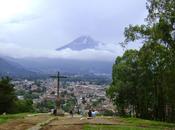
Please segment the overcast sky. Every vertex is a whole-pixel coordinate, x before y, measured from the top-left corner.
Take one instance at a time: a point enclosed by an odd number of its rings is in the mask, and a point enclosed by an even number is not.
[[[0,54],[4,55],[20,57],[31,56],[49,56],[47,55],[58,57],[65,56],[63,57],[69,58],[71,52],[75,53],[77,54],[72,56],[82,55],[83,53],[92,54],[92,52],[88,53],[89,49],[85,52],[75,52],[68,50],[55,54],[54,48],[55,49],[64,45],[68,43],[78,37],[82,35],[88,35],[99,41],[101,41],[107,44],[108,48],[111,46],[111,50],[109,49],[108,52],[101,51],[102,55],[107,55],[113,58],[119,55],[123,52],[121,47],[117,44],[123,40],[123,34],[124,28],[130,24],[140,24],[144,23],[144,19],[147,14],[146,7],[146,0],[0,0]],[[137,45],[133,44],[129,48],[137,48]],[[89,51],[95,51],[94,49]],[[116,48],[113,46],[116,45]]]

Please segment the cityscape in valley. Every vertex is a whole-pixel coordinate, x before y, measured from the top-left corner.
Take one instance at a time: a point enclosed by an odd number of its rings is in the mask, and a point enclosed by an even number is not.
[[[134,0],[130,1],[126,0],[0,0],[0,130],[175,130],[175,28],[175,0]]]
[[[73,109],[75,113],[77,113],[82,114],[93,108],[95,110],[102,114],[107,114],[107,112],[111,112],[111,113],[115,112],[115,108],[110,100],[106,95],[106,91],[109,86],[110,85],[105,84],[96,85],[95,82],[83,81],[79,81],[77,80],[73,81],[69,81],[63,80],[65,81],[62,81],[60,86],[61,104],[62,109],[66,112],[68,112]],[[57,89],[57,80],[56,80],[50,78],[46,79],[40,80],[42,79],[34,80],[18,80],[12,81],[12,85],[13,84],[17,94],[18,99],[22,100],[26,99],[30,99],[32,100],[34,104],[33,104],[38,112],[51,112],[51,110],[56,109]]]

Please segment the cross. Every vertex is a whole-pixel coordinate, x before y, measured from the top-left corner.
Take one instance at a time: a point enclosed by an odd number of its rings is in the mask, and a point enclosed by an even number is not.
[[[57,76],[51,76],[49,77],[57,79],[57,98],[56,102],[57,108],[57,112],[60,111],[60,94],[59,89],[60,91],[60,79],[63,78],[68,78],[64,76],[60,76],[60,71],[59,73],[58,71]]]

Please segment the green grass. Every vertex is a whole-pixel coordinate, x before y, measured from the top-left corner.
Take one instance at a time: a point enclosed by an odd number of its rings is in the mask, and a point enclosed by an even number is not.
[[[117,117],[119,118],[115,118],[121,123],[118,125],[86,125],[84,126],[84,130],[175,130],[175,124],[171,123],[167,123],[156,121],[145,120],[136,118],[123,118]]]
[[[4,115],[0,115],[0,124],[4,123],[10,120],[15,119],[23,118],[29,114],[30,113],[21,113],[19,114],[10,114]]]
[[[142,119],[134,118],[121,118],[121,121],[128,125],[134,126],[147,127],[151,127],[166,128],[175,128],[175,124],[173,123],[169,123],[157,121],[146,120]]]
[[[147,128],[141,127],[127,126],[112,125],[86,125],[84,128],[84,130],[162,130],[164,129],[156,128]]]

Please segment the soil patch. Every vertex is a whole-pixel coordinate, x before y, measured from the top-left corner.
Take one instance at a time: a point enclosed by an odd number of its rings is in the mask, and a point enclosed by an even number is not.
[[[26,117],[21,119],[13,120],[10,121],[6,123],[0,125],[0,130],[25,130],[32,127],[32,126],[36,126],[35,125],[48,119],[49,119],[50,116],[48,115],[38,115],[36,116]]]
[[[112,119],[102,118],[96,118],[90,119],[78,117],[71,118],[69,117],[62,117],[58,118],[59,119],[53,121],[41,129],[42,130],[83,130],[83,126],[86,124],[98,125],[102,124],[100,125],[117,125],[121,123],[122,122],[117,121],[119,120],[114,119],[110,118]]]

